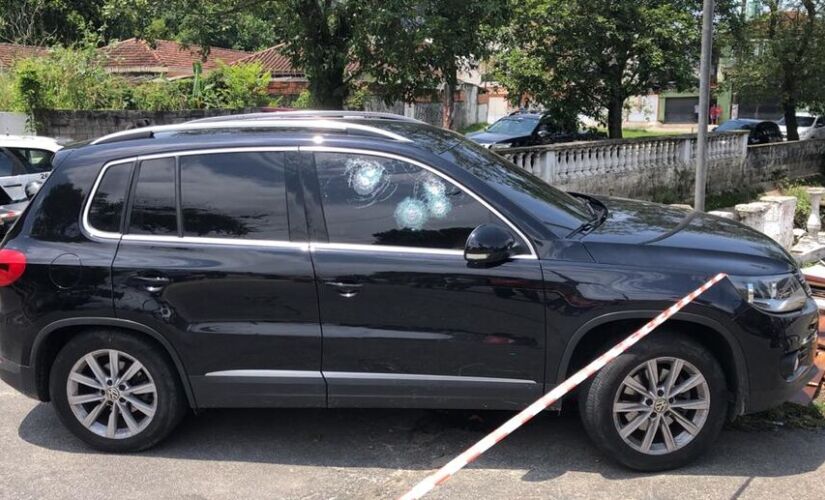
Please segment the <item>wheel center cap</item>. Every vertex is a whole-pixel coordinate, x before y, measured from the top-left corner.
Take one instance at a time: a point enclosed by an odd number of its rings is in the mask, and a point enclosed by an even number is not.
[[[667,410],[668,408],[668,403],[666,399],[662,398],[659,398],[654,401],[653,408],[653,410],[657,413],[661,413]]]
[[[105,392],[105,396],[108,401],[115,401],[119,400],[120,396],[120,391],[115,387],[108,387]]]

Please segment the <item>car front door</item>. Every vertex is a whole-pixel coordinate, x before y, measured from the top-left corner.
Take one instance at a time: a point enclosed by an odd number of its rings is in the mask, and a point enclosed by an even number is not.
[[[463,408],[519,408],[543,391],[545,347],[545,332],[541,267],[526,239],[479,198],[429,166],[390,155],[339,150],[315,150],[313,167],[302,170],[305,186],[323,333],[323,374],[328,386],[329,406],[377,406]],[[514,234],[520,255],[498,266],[470,267],[462,255],[466,238],[476,226],[487,223],[498,224]]]
[[[136,161],[124,231],[112,269],[116,315],[140,323],[161,332],[178,352],[187,371],[198,406],[325,406],[326,392],[321,372],[321,337],[314,277],[308,248],[304,207],[291,194],[298,185],[297,169],[288,159],[297,152],[241,149],[186,153]]]

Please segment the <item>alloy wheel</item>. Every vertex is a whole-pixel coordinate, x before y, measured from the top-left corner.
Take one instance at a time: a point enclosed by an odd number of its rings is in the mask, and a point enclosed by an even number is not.
[[[124,439],[132,437],[140,433],[152,422],[157,410],[157,388],[151,375],[144,365],[133,357],[121,351],[110,349],[102,349],[87,354],[77,361],[70,371],[66,386],[69,405],[73,413],[83,426],[97,435],[112,439]]]
[[[682,449],[698,435],[706,422],[710,406],[710,390],[706,379],[696,367],[687,361],[672,357],[660,357],[649,360],[633,369],[622,382],[616,394],[613,405],[613,420],[620,437],[632,448],[642,453],[652,455],[663,455]]]

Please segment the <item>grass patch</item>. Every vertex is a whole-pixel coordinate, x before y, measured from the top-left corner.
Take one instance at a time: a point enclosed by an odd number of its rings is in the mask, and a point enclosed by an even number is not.
[[[731,429],[745,431],[757,431],[774,430],[778,428],[783,428],[813,430],[825,428],[825,402],[817,401],[808,406],[791,403],[785,403],[781,406],[764,412],[739,417],[727,426]]]
[[[674,132],[662,131],[657,131],[640,128],[624,128],[622,132],[624,138],[656,137],[674,135]]]
[[[479,123],[474,123],[466,126],[460,129],[459,128],[459,133],[466,135],[466,134],[478,131],[484,130],[489,124],[485,122],[477,122]]]
[[[758,199],[763,194],[761,190],[749,188],[740,189],[726,192],[716,195],[711,195],[706,198],[705,209],[709,211],[736,206],[736,204],[747,203]]]

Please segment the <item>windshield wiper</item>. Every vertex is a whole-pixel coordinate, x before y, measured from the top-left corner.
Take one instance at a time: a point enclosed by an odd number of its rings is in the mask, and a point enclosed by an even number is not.
[[[576,193],[569,193],[570,195],[578,198],[584,201],[591,216],[590,218],[568,234],[566,237],[569,238],[573,236],[591,231],[601,225],[607,217],[607,208],[592,197]]]

